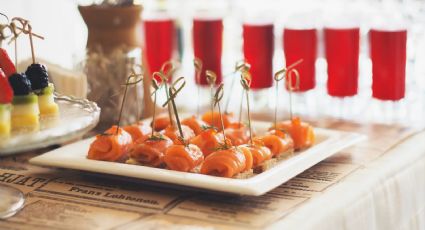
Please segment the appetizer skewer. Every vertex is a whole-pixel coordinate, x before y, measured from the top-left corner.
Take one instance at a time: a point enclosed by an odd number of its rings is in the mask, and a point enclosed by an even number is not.
[[[22,18],[16,17],[12,19],[12,22],[17,22],[21,24],[22,28],[22,32],[29,35],[30,44],[32,59],[32,63],[25,72],[29,80],[30,80],[33,92],[38,96],[38,104],[41,118],[50,117],[57,117],[59,114],[59,109],[58,105],[54,102],[54,85],[49,82],[49,78],[46,66],[36,63],[34,47],[33,42],[33,36],[32,29],[31,25],[28,20]],[[45,39],[39,35],[38,38]]]
[[[88,154],[88,159],[97,160],[117,162],[125,162],[128,158],[128,151],[130,146],[132,142],[132,138],[126,131],[121,128],[117,126],[113,126],[102,134],[98,134],[95,140],[91,143]]]
[[[302,150],[312,146],[314,144],[315,140],[315,136],[314,131],[312,126],[307,123],[300,121],[302,120],[298,117],[294,117],[290,120],[284,121],[277,124],[276,128],[278,129],[276,130],[282,130],[286,132],[287,133],[289,133],[293,140],[295,150]]]
[[[169,147],[165,152],[164,161],[167,167],[167,168],[178,171],[183,171],[185,172],[192,171],[202,162],[204,158],[203,154],[198,146],[190,144],[186,141],[194,136],[193,130],[190,137],[187,135],[188,133],[183,132],[183,128],[181,124],[176,105],[174,99],[184,86],[185,84],[184,78],[179,78],[172,86],[169,90],[170,99],[163,106],[171,102],[179,131],[179,135],[174,142],[175,144]],[[182,82],[180,86],[176,90],[176,86],[180,82]]]
[[[156,134],[150,136],[145,139],[144,138],[140,139],[133,143],[130,149],[130,155],[131,159],[137,163],[154,167],[163,167],[164,163],[164,155],[166,150],[173,144],[172,140],[165,136],[160,134]]]
[[[133,142],[131,135],[124,130],[120,125],[123,109],[126,99],[128,87],[130,85],[136,85],[144,79],[137,79],[135,75],[130,75],[126,81],[125,88],[120,110],[119,116],[116,125],[112,127],[105,132],[96,136],[95,140],[91,143],[88,154],[88,159],[98,160],[120,162],[124,162],[128,159],[128,155],[130,147]]]
[[[136,119],[136,123],[129,125],[123,127],[123,129],[129,133],[132,137],[133,142],[137,141],[139,139],[144,137],[148,135],[152,130],[151,126],[146,123],[140,121],[140,115],[139,110],[138,108],[138,113]],[[142,74],[136,74],[135,70],[134,69],[130,70],[132,71],[130,76],[136,77],[141,77],[144,75]],[[136,87],[136,101],[138,106],[140,104],[138,95],[138,91]]]
[[[225,177],[231,178],[242,172],[246,169],[246,159],[244,154],[242,150],[235,147],[230,147],[232,148],[217,151],[212,153],[207,157],[205,159],[201,167],[201,173],[204,174],[216,176]]]
[[[276,73],[275,76],[276,83],[283,78],[285,79],[285,85],[289,92],[289,112],[290,120],[278,123],[276,118],[277,110],[276,108],[275,113],[275,121],[274,126],[269,129],[274,131],[276,133],[285,133],[290,135],[293,140],[294,144],[294,149],[298,151],[310,147],[314,144],[315,139],[315,135],[312,126],[306,123],[302,122],[299,117],[293,117],[292,108],[292,96],[291,98],[292,91],[298,89],[299,85],[300,78],[299,73],[294,67],[298,64],[302,62],[302,59],[287,67],[281,70]],[[295,78],[295,87],[292,83],[293,78]]]
[[[174,142],[167,137],[159,133],[156,133],[154,128],[151,130],[151,134],[134,142],[133,143],[130,149],[130,163],[138,163],[155,167],[163,166],[163,157],[166,150]],[[157,92],[160,87],[160,85],[154,76],[152,79],[152,86],[154,89],[154,106],[153,110],[152,127],[156,127],[155,126],[156,121],[156,110]]]
[[[207,123],[199,119],[195,116],[191,116],[181,121],[181,124],[186,126],[193,130],[194,134],[197,135],[201,134],[202,132],[203,131],[208,128],[208,127]]]

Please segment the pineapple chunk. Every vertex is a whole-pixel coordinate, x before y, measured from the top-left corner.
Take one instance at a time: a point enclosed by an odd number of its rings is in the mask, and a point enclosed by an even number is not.
[[[0,137],[5,138],[3,137],[8,137],[10,136],[11,128],[11,105],[9,104],[0,104]]]
[[[12,125],[12,129],[15,131],[19,130],[30,131],[37,131],[39,128],[39,111],[38,104],[36,101],[35,103],[19,104],[17,104],[13,105],[12,112],[12,119],[11,117]]]
[[[54,89],[52,85],[50,83],[49,87],[45,87],[50,89],[50,91],[47,91],[45,90],[44,94],[39,95],[38,98],[38,104],[41,116],[56,116],[59,114],[59,110],[58,106],[55,102],[54,100],[53,91]]]
[[[58,105],[54,102],[54,98],[52,94],[50,95],[43,95],[39,96],[39,102],[38,104],[41,116],[55,116],[59,114],[59,110]]]
[[[17,115],[12,117],[12,124],[13,130],[18,130],[33,131],[37,131],[39,128],[39,116],[35,114],[28,114],[26,115]]]

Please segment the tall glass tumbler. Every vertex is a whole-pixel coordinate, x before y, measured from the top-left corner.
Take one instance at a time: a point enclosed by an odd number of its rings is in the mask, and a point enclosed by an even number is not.
[[[381,30],[373,29],[369,31],[370,45],[370,52],[372,63],[372,93],[373,97],[382,100],[387,100],[396,101],[405,97],[405,81],[406,59],[406,50],[407,30]]]
[[[273,65],[274,43],[274,27],[272,23],[264,24],[255,24],[243,23],[243,48],[245,61],[249,63],[251,67],[250,71],[252,76],[251,88],[255,90],[256,89],[263,89],[271,87],[273,84]]]
[[[285,28],[283,36],[283,46],[285,55],[286,67],[296,62],[301,59],[303,59],[303,62],[296,66],[296,68],[300,75],[300,83],[298,91],[300,92],[304,92],[314,88],[316,83],[315,76],[315,63],[317,56],[317,30],[313,28],[309,29],[301,29]],[[295,79],[292,79],[292,82],[295,82]]]
[[[172,59],[175,48],[175,28],[174,21],[172,18],[165,16],[159,17],[153,17],[144,19],[143,23],[144,27],[145,43],[145,52],[148,66],[151,73],[155,72],[160,70],[162,65],[166,62]],[[171,77],[169,80],[171,81]]]
[[[336,97],[344,97],[357,95],[358,89],[359,47],[360,29],[358,28],[324,28],[325,52],[327,63],[327,68],[328,78],[327,85],[328,95]]]
[[[203,69],[200,78],[198,79],[195,78],[195,82],[199,85],[208,85],[207,78],[206,80],[205,70],[210,70],[215,72],[217,76],[216,84],[220,84],[222,81],[222,67],[221,63],[222,55],[223,31],[223,20],[220,18],[198,17],[193,19],[193,42],[194,54],[195,58],[199,58],[203,63]]]

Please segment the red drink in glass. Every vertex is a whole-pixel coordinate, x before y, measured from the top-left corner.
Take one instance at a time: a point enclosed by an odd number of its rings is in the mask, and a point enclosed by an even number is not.
[[[145,19],[143,25],[144,23],[145,45],[145,53],[147,57],[147,62],[150,72],[152,73],[160,70],[163,63],[168,61],[172,59],[174,48],[175,40],[175,28],[174,21],[169,18],[161,18],[159,19]]]
[[[324,28],[325,52],[328,65],[327,69],[328,75],[327,87],[329,95],[338,97],[353,96],[357,94],[358,88],[358,71],[359,49],[360,28]]]
[[[304,61],[295,67],[298,71],[300,75],[300,83],[298,91],[303,92],[315,88],[315,63],[317,55],[317,29],[295,29],[285,28],[283,36],[283,44],[285,55],[286,62],[286,66],[290,65],[301,59]],[[295,79],[292,79],[292,82],[295,82]]]
[[[208,83],[205,74],[205,70],[209,70],[214,71],[217,75],[217,79],[216,84],[220,84],[222,81],[221,60],[222,54],[222,45],[223,27],[223,23],[221,18],[195,18],[193,22],[193,40],[194,56],[200,59],[203,63],[203,67],[200,79],[195,79],[196,83],[202,85],[208,85]]]
[[[272,86],[273,82],[273,63],[274,43],[273,24],[243,24],[243,48],[245,61],[247,61],[251,66],[250,72],[252,76],[251,89],[259,89],[268,88]]]
[[[370,38],[370,48],[372,63],[372,72],[373,76],[372,89],[372,94],[374,98],[385,100],[399,100],[405,97],[405,79],[406,57],[406,48],[407,30],[389,31],[371,29],[369,34]]]

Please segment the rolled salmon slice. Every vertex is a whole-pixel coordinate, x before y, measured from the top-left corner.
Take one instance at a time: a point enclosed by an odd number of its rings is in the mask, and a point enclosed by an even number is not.
[[[153,127],[155,131],[159,131],[158,132],[163,130],[171,124],[170,119],[168,115],[169,114],[164,113],[163,114],[159,114],[155,119],[154,127]],[[152,127],[153,123],[153,121],[151,124]]]
[[[195,135],[199,135],[204,129],[204,128],[208,126],[208,124],[201,120],[196,118],[196,116],[192,116],[182,120],[181,123],[182,124],[187,126],[193,130],[195,134]]]
[[[277,129],[283,130],[289,133],[291,136],[294,142],[294,146],[295,150],[301,150],[310,147],[314,144],[315,140],[315,135],[313,127],[307,123],[301,121],[300,117],[295,117],[291,120],[289,120],[281,122],[277,124]]]
[[[221,130],[222,125],[221,127],[220,113],[218,112],[213,112],[209,111],[204,114],[203,113],[202,120],[205,122],[209,125],[213,126],[219,130]],[[222,116],[224,128],[227,128],[232,122],[233,117],[233,113],[230,113],[226,114],[222,114]]]
[[[97,135],[95,140],[90,145],[87,158],[89,159],[106,161],[121,162],[125,161],[128,157],[128,150],[132,142],[132,139],[129,133],[124,130],[116,126],[112,126],[111,128],[107,130],[104,134]],[[117,128],[119,129],[117,133]]]
[[[206,157],[201,167],[201,173],[204,174],[222,177],[230,178],[235,176],[239,173],[243,172],[246,167],[246,161],[244,153],[237,148],[233,147],[232,148],[224,150],[217,151],[212,153]]]
[[[168,169],[179,171],[186,172],[192,171],[197,166],[201,164],[204,159],[203,153],[201,151],[196,145],[190,144],[186,146],[184,145],[173,145],[168,148],[165,153],[164,157],[164,161]]]
[[[221,133],[217,133],[214,129],[206,129],[198,135],[190,140],[190,143],[196,145],[200,148],[203,153],[205,157],[215,151],[219,148],[224,144],[224,138],[222,134]],[[230,140],[226,139],[228,140],[228,145],[231,145]]]
[[[176,144],[185,144],[178,138],[180,135],[178,128],[170,125],[161,133],[168,137]],[[185,140],[189,140],[196,136],[193,130],[189,127],[185,125],[181,125],[181,126]]]
[[[251,154],[252,158],[252,168],[254,168],[258,166],[267,160],[271,159],[272,158],[272,154],[269,148],[262,146],[258,144],[254,144],[252,145],[244,145],[240,146],[240,148],[249,150]]]
[[[226,128],[224,132],[225,132],[225,136],[231,141],[232,145],[237,146],[242,145],[248,143],[249,139],[249,129],[246,129],[248,128],[241,126],[243,127],[237,128]]]
[[[283,138],[276,135],[270,134],[269,134],[255,138],[257,140],[261,142],[265,147],[269,148],[271,152],[273,157],[277,157],[283,154],[291,153],[293,151],[294,145],[293,140],[289,137]]]
[[[245,157],[245,167],[243,171],[243,172],[252,169],[253,165],[253,156],[250,148],[247,148],[246,145],[242,145],[244,146],[238,146],[238,147],[243,153]]]
[[[163,160],[164,154],[167,148],[171,146],[173,143],[168,137],[164,136],[159,136],[161,137],[155,136],[150,136],[144,140],[140,139],[134,143],[131,147],[129,152],[131,158],[141,164],[154,167],[158,167],[162,166],[164,162]]]
[[[145,123],[135,123],[137,124],[127,125],[129,126],[124,126],[123,129],[131,135],[133,141],[137,141],[137,140],[150,134],[151,132],[152,131],[150,126]]]

